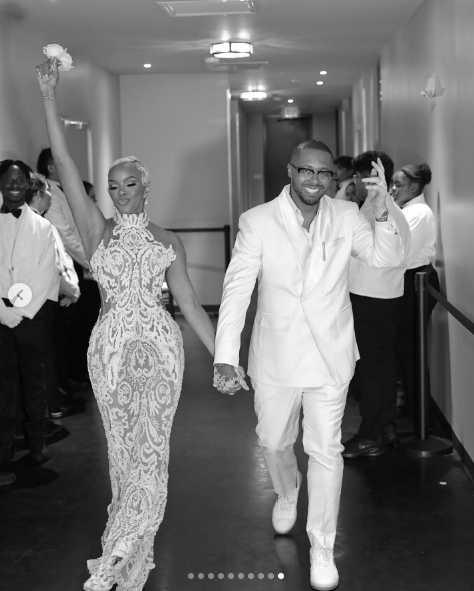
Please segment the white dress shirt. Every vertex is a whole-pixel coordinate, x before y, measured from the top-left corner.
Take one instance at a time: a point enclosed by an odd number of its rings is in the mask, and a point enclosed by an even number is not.
[[[346,194],[346,189],[348,185],[354,182],[352,178],[350,178],[345,180],[341,181],[339,190],[336,193],[334,198],[336,199],[345,200],[347,201]]]
[[[402,210],[409,224],[411,232],[411,243],[407,263],[407,269],[417,268],[424,265],[433,264],[436,253],[436,231],[434,214],[426,202],[423,193],[410,201],[403,206]]]
[[[25,203],[19,208],[23,211],[18,219],[11,214],[0,214],[0,297],[7,298],[10,287],[18,283],[25,283],[32,291],[32,300],[27,306],[16,308],[23,315],[32,319],[48,298],[57,302],[59,286],[59,277],[56,265],[56,252],[54,235],[50,224],[32,211]]]
[[[67,253],[58,231],[52,224],[50,224],[53,232],[56,244],[56,267],[57,265],[60,280],[59,283],[59,295],[67,296],[71,298],[73,302],[76,302],[80,296],[79,280],[75,270],[73,260]],[[39,215],[41,215],[39,211],[30,205],[30,209]]]
[[[403,296],[404,290],[404,274],[407,269],[416,268],[434,261],[435,254],[436,232],[433,213],[426,203],[424,196],[420,195],[406,204],[402,211],[409,225],[411,234],[410,247],[404,262],[399,267],[389,268],[380,268],[372,267],[357,259],[351,257],[349,288],[351,293],[363,296],[384,299],[390,299]],[[375,222],[370,200],[366,199],[361,209],[373,227]]]
[[[89,263],[86,257],[81,239],[74,221],[71,210],[68,204],[64,193],[59,187],[59,183],[49,179],[48,180],[52,190],[52,198],[50,207],[45,215],[45,217],[58,231],[67,252],[74,260],[86,269],[89,269]]]

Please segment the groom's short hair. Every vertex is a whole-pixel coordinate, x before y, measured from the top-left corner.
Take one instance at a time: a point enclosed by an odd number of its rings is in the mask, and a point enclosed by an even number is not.
[[[310,139],[303,142],[297,145],[293,150],[291,155],[291,159],[292,159],[303,151],[306,150],[317,150],[329,153],[332,159],[333,157],[332,151],[326,144],[319,140],[314,139]]]

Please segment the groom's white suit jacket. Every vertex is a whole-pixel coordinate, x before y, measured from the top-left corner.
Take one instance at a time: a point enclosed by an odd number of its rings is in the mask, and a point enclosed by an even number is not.
[[[387,222],[376,222],[374,231],[355,203],[323,197],[320,202],[320,212],[315,226],[311,253],[307,259],[307,241],[291,206],[288,185],[277,198],[242,214],[231,261],[226,273],[216,338],[215,363],[239,364],[240,337],[255,281],[258,277],[258,301],[249,354],[248,374],[257,382],[285,386],[311,386],[297,371],[298,361],[305,352],[300,338],[301,324],[306,322],[328,372],[336,384],[348,383],[353,375],[355,364],[359,356],[354,334],[352,310],[348,290],[349,266],[351,255],[377,267],[395,267],[400,265],[409,249],[410,231],[402,211],[387,196],[387,206],[390,214]]]

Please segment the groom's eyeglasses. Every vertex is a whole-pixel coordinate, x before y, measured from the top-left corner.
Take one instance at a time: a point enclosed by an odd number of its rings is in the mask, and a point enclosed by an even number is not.
[[[306,167],[298,167],[291,163],[289,164],[297,171],[299,175],[306,179],[310,179],[315,175],[320,182],[325,183],[329,182],[332,178],[334,176],[334,172],[329,170],[315,171],[313,169]]]

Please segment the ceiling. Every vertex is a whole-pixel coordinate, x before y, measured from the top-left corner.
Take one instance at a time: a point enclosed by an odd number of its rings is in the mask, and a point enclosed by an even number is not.
[[[237,94],[245,90],[263,87],[271,96],[260,103],[246,104],[245,109],[251,113],[274,114],[290,99],[304,112],[319,112],[335,108],[343,98],[350,96],[352,85],[364,70],[376,64],[380,50],[410,17],[423,0],[253,0],[257,13],[250,15],[182,17],[172,18],[153,0],[18,0],[2,4],[3,8],[30,27],[50,35],[51,41],[66,46],[76,61],[82,54],[93,62],[117,74],[208,73],[209,69],[204,60],[209,57],[209,45],[229,37],[233,39],[248,38],[254,45],[254,54],[244,62],[269,62],[259,67],[246,66],[229,73],[232,93]],[[152,63],[152,68],[144,69],[143,63]],[[318,73],[322,70],[329,72],[324,77]],[[322,80],[325,84],[318,86],[317,80]]]

